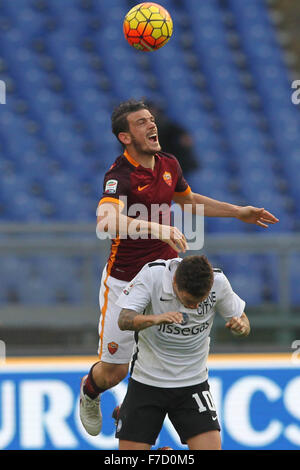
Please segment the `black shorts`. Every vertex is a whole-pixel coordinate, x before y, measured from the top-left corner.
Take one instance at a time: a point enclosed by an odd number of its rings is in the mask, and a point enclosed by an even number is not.
[[[220,426],[217,417],[216,410],[209,391],[209,385],[207,381],[197,385],[177,388],[163,388],[146,385],[136,381],[131,378],[129,380],[127,393],[120,409],[119,418],[116,433],[116,438],[136,442],[140,442],[154,445],[167,415],[175,428],[183,445],[190,438],[202,433],[214,430],[220,431]]]

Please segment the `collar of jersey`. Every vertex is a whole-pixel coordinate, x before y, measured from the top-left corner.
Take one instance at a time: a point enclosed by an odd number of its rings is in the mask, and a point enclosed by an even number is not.
[[[126,158],[133,166],[138,167],[140,165],[137,161],[132,158],[127,151],[126,149],[124,152],[125,159]]]
[[[128,161],[134,166],[137,167],[141,165],[135,160],[131,157],[127,151],[128,150],[124,150],[124,153],[123,154]],[[159,155],[156,152],[155,157],[158,159],[160,159]]]

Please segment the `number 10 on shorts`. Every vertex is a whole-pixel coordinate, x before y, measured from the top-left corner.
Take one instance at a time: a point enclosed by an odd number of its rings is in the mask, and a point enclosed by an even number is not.
[[[200,413],[203,412],[207,411],[207,408],[211,411],[216,411],[212,396],[211,397],[210,391],[203,391],[201,392],[204,400],[207,405],[207,407],[205,406],[198,393],[193,394],[192,396],[195,400],[198,406],[199,411]]]

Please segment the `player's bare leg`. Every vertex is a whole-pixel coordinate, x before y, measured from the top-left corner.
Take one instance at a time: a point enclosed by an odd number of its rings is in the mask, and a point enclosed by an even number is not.
[[[95,364],[93,368],[92,373],[93,379],[97,387],[98,387],[104,391],[111,388],[115,386],[119,383],[127,376],[129,364],[116,364],[104,362],[101,361]]]
[[[150,450],[151,446],[151,445],[144,443],[135,442],[131,441],[123,440],[119,440],[119,450]]]
[[[215,430],[199,434],[189,439],[187,439],[187,444],[189,448],[189,450],[221,450],[221,443],[220,432],[216,430]]]
[[[102,416],[100,406],[100,394],[118,384],[126,377],[128,370],[128,364],[112,364],[103,362],[99,362],[94,364],[90,370],[88,375],[83,378],[80,391],[80,417],[82,424],[87,432],[91,435],[95,436],[101,432],[102,424]]]

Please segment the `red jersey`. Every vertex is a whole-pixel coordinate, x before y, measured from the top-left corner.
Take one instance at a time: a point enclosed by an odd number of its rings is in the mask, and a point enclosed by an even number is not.
[[[170,211],[172,199],[175,194],[187,195],[191,190],[184,177],[178,160],[172,155],[159,151],[155,155],[155,166],[153,170],[142,166],[138,163],[125,151],[123,155],[119,156],[105,175],[103,187],[103,195],[99,203],[110,202],[122,204],[122,197],[126,196],[128,205],[124,207],[123,214],[133,218],[139,217],[139,212],[135,215],[130,214],[130,208],[134,204],[143,204],[147,210],[148,220],[153,220],[153,204],[160,205],[165,203],[165,210],[157,214],[156,222],[170,224]],[[109,274],[119,280],[130,281],[141,269],[147,263],[159,259],[169,259],[179,256],[167,243],[151,238],[150,234],[148,238],[139,238],[135,240],[128,238],[119,238],[113,239],[107,269]]]

